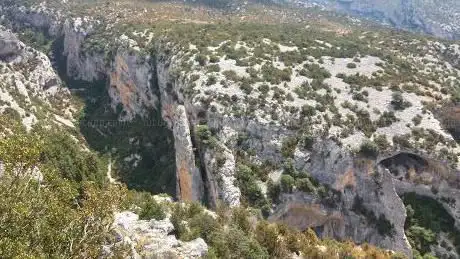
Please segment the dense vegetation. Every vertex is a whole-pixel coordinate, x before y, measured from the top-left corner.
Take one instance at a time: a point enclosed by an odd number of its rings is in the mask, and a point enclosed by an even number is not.
[[[229,209],[222,206],[217,209],[217,215],[213,215],[203,209],[200,205],[194,204],[186,205],[176,204],[172,209],[172,221],[177,231],[176,235],[183,240],[191,240],[198,237],[204,238],[210,248],[207,258],[289,258],[292,254],[302,255],[307,258],[404,258],[400,255],[386,252],[365,244],[359,248],[351,242],[339,242],[332,240],[320,240],[313,230],[309,229],[305,232],[301,232],[283,225],[270,223],[262,219],[250,210],[243,208]],[[188,222],[185,226],[184,222]]]
[[[70,145],[73,140],[65,132],[59,131],[44,132],[39,129],[29,134],[19,132],[0,141],[0,159],[3,163],[4,172],[0,184],[0,193],[2,197],[0,201],[0,256],[5,257],[34,257],[97,258],[102,252],[102,245],[114,242],[111,227],[114,210],[134,207],[141,219],[164,219],[166,211],[170,210],[171,220],[175,227],[178,238],[185,240],[190,240],[200,237],[204,238],[210,247],[207,258],[286,258],[293,253],[302,254],[310,258],[346,258],[361,257],[398,258],[369,245],[364,245],[359,249],[351,242],[342,243],[331,240],[319,240],[311,229],[303,233],[282,225],[268,223],[245,208],[230,209],[220,206],[216,216],[204,210],[202,206],[197,204],[173,204],[168,208],[158,204],[150,194],[128,191],[124,186],[108,184],[101,176],[104,163],[97,155],[79,148],[78,144]],[[127,247],[119,246],[114,249],[115,255],[126,256],[129,252]]]
[[[91,83],[68,79],[66,83],[70,88],[85,89],[79,92],[79,97],[84,103],[84,109],[80,112],[79,121],[79,130],[84,137],[85,142],[93,149],[105,156],[106,160],[111,159],[114,177],[118,178],[130,188],[153,193],[166,193],[175,196],[175,159],[172,143],[172,132],[166,128],[166,124],[162,119],[159,111],[153,110],[144,119],[139,117],[129,122],[121,122],[117,120],[122,113],[121,105],[114,112],[110,107],[110,98],[107,93],[105,80],[97,81]]]
[[[26,258],[39,257],[78,258],[83,255],[87,257],[97,257],[101,252],[101,245],[111,239],[111,227],[114,208],[118,207],[126,194],[126,189],[111,185],[106,185],[98,175],[98,159],[79,149],[78,146],[56,145],[56,140],[63,140],[63,144],[72,140],[58,132],[54,132],[44,135],[38,133],[26,134],[16,134],[0,140],[0,157],[4,170],[0,183],[0,253],[2,258]],[[62,157],[54,156],[61,153]]]
[[[454,228],[455,221],[447,212],[440,203],[435,200],[425,197],[418,196],[414,193],[411,193],[404,195],[403,199],[406,206],[407,216],[405,227],[406,234],[414,250],[414,254],[415,258],[429,258],[434,255],[430,252],[433,251],[432,246],[440,246],[449,252],[455,250],[460,254],[460,231]],[[453,255],[441,254],[440,255],[436,254],[436,256],[443,258],[454,258]],[[443,232],[446,236],[447,240],[440,241],[439,237]]]

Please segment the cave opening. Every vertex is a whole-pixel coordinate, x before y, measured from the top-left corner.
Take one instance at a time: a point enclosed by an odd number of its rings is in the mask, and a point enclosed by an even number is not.
[[[428,161],[420,156],[415,154],[404,152],[400,152],[400,153],[380,161],[380,165],[388,169],[393,175],[397,177],[401,177],[405,176],[408,170],[413,169],[418,174],[422,173],[426,169],[429,167]]]

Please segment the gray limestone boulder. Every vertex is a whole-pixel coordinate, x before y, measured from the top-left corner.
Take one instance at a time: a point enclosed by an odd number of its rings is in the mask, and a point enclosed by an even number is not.
[[[169,218],[162,220],[140,220],[138,215],[129,211],[125,211],[116,214],[113,226],[117,235],[117,240],[132,247],[133,258],[201,258],[207,254],[208,247],[204,240],[200,238],[187,242],[180,241],[173,235],[174,227]]]
[[[22,52],[23,48],[22,44],[20,42],[14,34],[8,31],[0,31],[0,59],[4,59],[12,56],[16,56],[20,54]]]

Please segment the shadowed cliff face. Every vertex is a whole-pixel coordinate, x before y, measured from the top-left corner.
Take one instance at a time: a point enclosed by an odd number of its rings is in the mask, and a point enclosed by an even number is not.
[[[428,229],[436,234],[436,240],[443,240],[446,232],[453,232],[447,236],[448,241],[443,242],[451,243],[457,250],[460,249],[460,240],[458,236],[458,229],[460,225],[460,215],[458,209],[460,205],[460,193],[458,190],[458,181],[460,174],[437,161],[424,156],[406,152],[400,152],[381,160],[380,165],[388,169],[395,178],[394,183],[396,191],[403,199],[406,206],[410,206],[410,211],[405,226],[406,231],[413,246],[418,246],[416,240],[412,239],[414,226]],[[430,251],[429,247],[431,244],[431,251],[441,258],[449,258],[449,256],[459,256],[454,252],[450,251],[446,251],[444,247],[438,246],[435,242],[420,249],[420,251]]]
[[[53,61],[60,77],[66,84],[68,88],[84,101],[85,107],[80,116],[79,128],[89,146],[102,154],[110,155],[113,161],[112,176],[129,187],[141,191],[147,191],[153,193],[166,193],[172,196],[176,196],[175,157],[173,134],[161,117],[160,111],[153,109],[152,105],[157,104],[158,100],[154,94],[158,89],[155,70],[148,70],[154,66],[149,63],[138,64],[136,57],[122,54],[114,58],[113,64],[106,67],[100,65],[100,56],[85,56],[80,59],[79,56],[69,56],[77,60],[69,61],[69,57],[64,50],[72,52],[66,44],[73,45],[67,41],[78,37],[64,34],[74,34],[73,29],[56,38],[53,43]],[[138,115],[134,115],[142,105],[137,100],[149,102],[147,109],[143,109],[143,119]],[[68,64],[77,64],[79,69],[68,72],[74,65],[68,66]],[[145,96],[138,98],[140,88],[144,89]],[[146,74],[145,78],[137,79],[137,74]],[[132,118],[128,122],[126,118]]]
[[[460,142],[460,105],[458,104],[456,105],[449,105],[443,108],[439,113],[445,129],[450,132],[457,142]]]

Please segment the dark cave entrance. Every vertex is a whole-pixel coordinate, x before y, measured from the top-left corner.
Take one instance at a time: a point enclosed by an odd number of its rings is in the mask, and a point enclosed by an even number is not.
[[[405,176],[405,175],[409,169],[414,169],[415,172],[419,174],[429,167],[428,161],[420,156],[415,154],[404,152],[402,152],[395,155],[385,159],[381,160],[379,164],[388,169],[394,176],[399,177]]]

